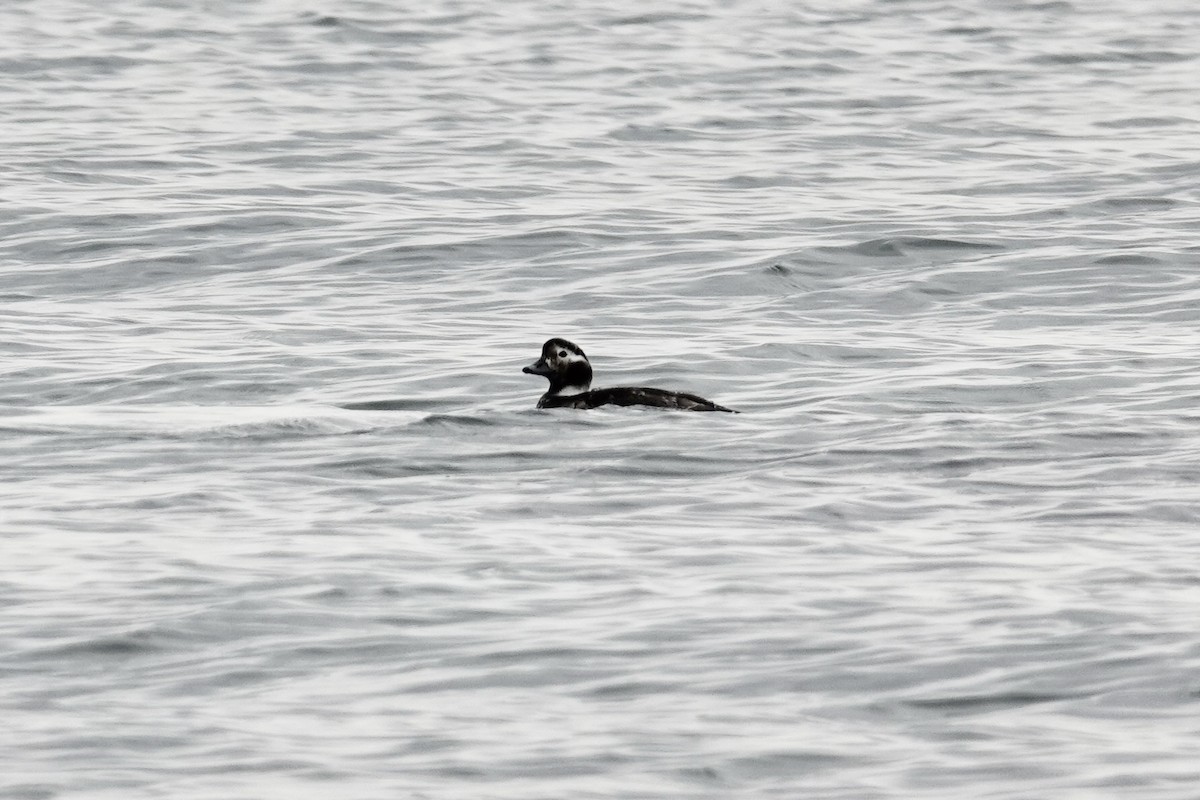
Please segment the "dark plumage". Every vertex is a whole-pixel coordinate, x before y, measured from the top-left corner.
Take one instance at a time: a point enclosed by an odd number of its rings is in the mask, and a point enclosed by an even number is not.
[[[537,408],[565,408],[590,409],[605,405],[633,406],[638,405],[693,411],[718,411],[736,413],[733,409],[726,408],[696,395],[646,387],[621,387],[591,390],[592,370],[590,363],[581,348],[565,339],[553,338],[544,343],[539,360],[523,369],[524,373],[545,376],[551,384],[548,390],[539,400]]]

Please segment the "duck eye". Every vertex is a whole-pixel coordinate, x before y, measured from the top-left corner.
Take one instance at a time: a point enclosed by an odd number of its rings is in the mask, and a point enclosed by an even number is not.
[[[565,358],[567,354],[565,350],[560,350],[558,354],[559,358]]]

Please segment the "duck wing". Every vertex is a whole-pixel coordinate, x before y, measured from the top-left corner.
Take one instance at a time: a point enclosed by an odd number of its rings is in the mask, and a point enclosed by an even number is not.
[[[570,407],[580,409],[588,409],[606,405],[631,406],[644,406],[693,411],[717,411],[733,413],[737,412],[696,395],[646,387],[613,387],[615,388],[598,389],[572,396],[555,398],[552,406],[549,402],[543,407]]]

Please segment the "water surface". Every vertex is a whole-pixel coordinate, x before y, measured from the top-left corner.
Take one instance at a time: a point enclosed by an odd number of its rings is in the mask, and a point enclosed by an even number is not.
[[[1025,2],[994,8],[958,0],[834,3],[510,3],[491,9],[460,3],[134,3],[118,7],[54,0],[1,11],[0,229],[0,518],[4,552],[0,574],[0,796],[18,798],[853,798],[1195,798],[1198,780],[1200,436],[1200,272],[1196,70],[1200,14],[1187,3]],[[544,381],[519,372],[555,334],[587,349],[600,385],[653,385],[692,391],[743,411],[738,416],[627,409],[535,411]]]

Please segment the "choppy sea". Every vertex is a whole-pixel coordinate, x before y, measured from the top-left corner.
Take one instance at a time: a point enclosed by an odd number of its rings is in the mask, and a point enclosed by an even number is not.
[[[632,798],[1196,800],[1200,790],[1200,13],[1194,2],[906,0],[629,2],[138,1],[13,0],[0,15],[0,798],[575,800]],[[647,385],[695,392],[742,411],[736,416],[633,408],[536,411],[545,380],[520,373],[551,335],[572,339],[591,355],[598,386]]]

